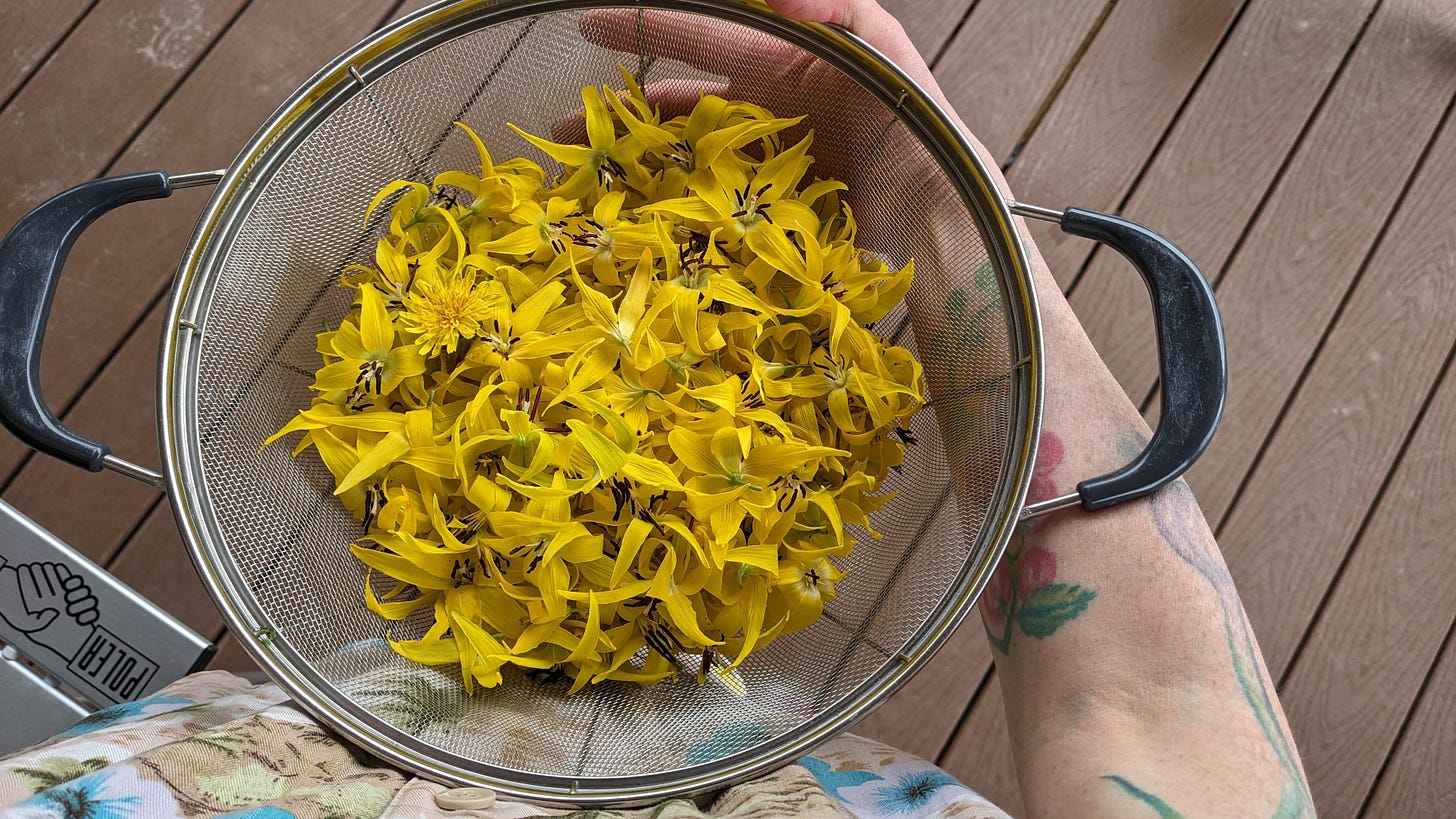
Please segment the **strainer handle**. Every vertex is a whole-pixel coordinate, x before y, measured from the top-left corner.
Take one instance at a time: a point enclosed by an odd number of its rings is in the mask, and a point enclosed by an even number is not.
[[[1151,493],[1180,476],[1198,459],[1209,443],[1221,419],[1227,393],[1227,356],[1222,322],[1210,283],[1188,256],[1168,239],[1140,224],[1116,216],[1075,208],[1059,212],[1017,205],[1016,212],[1033,217],[1057,221],[1064,232],[1103,243],[1126,257],[1142,274],[1153,301],[1161,376],[1161,414],[1157,428],[1143,451],[1122,469],[1078,483],[1076,495],[1066,499],[1088,510],[1096,510]],[[1032,514],[1053,509],[1026,509]]]
[[[101,215],[127,203],[170,196],[174,187],[168,174],[159,171],[98,179],[77,186],[48,199],[21,219],[0,243],[0,423],[26,444],[39,451],[94,472],[106,468],[155,475],[111,456],[107,446],[77,434],[63,425],[47,405],[42,394],[39,372],[43,338],[58,280],[68,254],[79,235]]]

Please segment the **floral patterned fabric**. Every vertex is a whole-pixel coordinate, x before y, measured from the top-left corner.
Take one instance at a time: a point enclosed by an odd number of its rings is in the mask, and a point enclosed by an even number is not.
[[[1004,813],[930,763],[869,740],[846,735],[766,777],[727,790],[706,801],[677,800],[649,808],[618,811],[548,809],[503,799],[487,810],[441,810],[434,799],[446,787],[405,775],[343,742],[292,705],[276,685],[255,686],[226,672],[205,672],[182,679],[148,699],[100,710],[64,733],[0,762],[0,816],[70,819],[170,819],[174,817],[226,816],[238,819],[398,819],[429,816],[489,819],[568,816],[583,819],[651,819],[889,816],[1006,817]]]

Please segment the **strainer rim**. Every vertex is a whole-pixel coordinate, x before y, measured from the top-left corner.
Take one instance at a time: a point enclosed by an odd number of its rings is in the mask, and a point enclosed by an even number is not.
[[[327,64],[275,111],[233,162],[204,210],[178,273],[162,341],[158,401],[158,433],[169,498],[181,532],[200,577],[239,643],[299,705],[372,753],[437,781],[489,787],[505,795],[537,802],[575,805],[640,804],[714,789],[755,776],[790,761],[853,725],[896,691],[933,655],[970,611],[1010,539],[1028,490],[1039,430],[1043,381],[1041,329],[1027,253],[1004,192],[949,115],[923,88],[862,39],[840,29],[787,20],[748,0],[470,0],[455,3],[443,0],[383,28]],[[306,138],[310,128],[353,95],[351,87],[467,32],[543,13],[609,7],[646,8],[691,12],[750,26],[801,47],[852,77],[883,103],[898,110],[913,133],[943,161],[950,156],[949,176],[982,233],[1005,292],[1015,358],[1012,421],[1002,475],[1011,476],[993,497],[979,539],[991,545],[978,565],[965,567],[935,615],[921,627],[894,669],[871,677],[807,724],[754,749],[707,763],[646,775],[591,778],[585,789],[578,778],[542,774],[499,778],[418,753],[379,731],[383,721],[352,703],[332,686],[314,682],[319,675],[275,634],[229,556],[207,490],[195,414],[200,338],[213,284],[239,224],[250,212],[250,192]]]

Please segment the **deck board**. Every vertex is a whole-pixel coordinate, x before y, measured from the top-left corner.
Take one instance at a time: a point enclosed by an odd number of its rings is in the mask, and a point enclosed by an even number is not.
[[[230,634],[226,634],[217,641],[217,653],[210,662],[208,668],[212,670],[223,670],[235,672],[249,672],[258,669],[251,657],[237,640]]]
[[[1456,377],[1448,375],[1412,438],[1408,451],[1382,495],[1382,501],[1337,580],[1324,611],[1281,689],[1310,777],[1320,815],[1332,819],[1355,816],[1376,779],[1406,716],[1456,619],[1456,585],[1450,583],[1451,533],[1456,527],[1456,506],[1449,502],[1456,479]],[[1437,253],[1451,253],[1456,244],[1448,240]],[[1423,267],[1433,271],[1429,256]]]
[[[928,61],[934,60],[958,29],[977,0],[887,0],[882,4],[894,14],[901,23],[907,34]]]
[[[86,13],[94,0],[52,0],[48,2],[19,3],[7,11],[6,25],[0,28],[0,105],[10,99],[13,94],[30,79],[32,73],[52,51],[68,34],[79,19]]]
[[[110,471],[95,475],[53,458],[35,457],[28,460],[4,496],[17,508],[33,510],[32,517],[59,537],[103,566],[115,556],[154,503],[163,496],[160,491]],[[161,302],[150,309],[131,338],[88,387],[63,419],[76,429],[108,444],[116,454],[154,469],[158,468],[156,425],[156,378],[161,322],[167,306]],[[187,197],[199,210],[207,195],[195,190]],[[74,514],[75,499],[85,499],[85,515]]]
[[[1405,727],[1405,731],[1363,813],[1367,817],[1448,817],[1456,815],[1456,754],[1456,642],[1448,635],[1445,649]]]
[[[1324,0],[1277,0],[1273,2],[1252,2],[1131,194],[1120,214],[1153,227],[1179,244],[1213,278],[1217,278],[1266,198],[1269,190],[1369,17],[1376,0],[1332,4]],[[1071,302],[1094,344],[1124,389],[1137,402],[1147,395],[1157,376],[1156,358],[1149,353],[1154,327],[1145,285],[1120,255],[1100,249],[1093,253],[1071,296]],[[1391,76],[1405,66],[1389,58],[1380,66]],[[1388,24],[1389,12],[1378,25]]]
[[[1014,816],[1024,815],[1025,811],[1008,734],[999,676],[993,672],[960,725],[955,739],[938,761],[941,766],[966,782]]]
[[[82,400],[64,418],[83,432],[112,446],[119,455],[155,468],[158,462],[155,422],[156,361],[167,289],[207,192],[184,191],[170,198],[112,212],[80,238],[62,279],[47,336],[46,354],[72,371],[100,368]],[[116,163],[120,172],[160,167],[182,172],[225,166],[282,99],[319,67],[319,53],[335,54],[368,32],[393,5],[389,0],[313,1],[255,0]],[[154,502],[155,492],[110,474],[102,478],[38,457],[25,465],[8,496],[36,520],[87,554],[104,559],[114,552]],[[89,498],[88,516],[73,515],[72,498]],[[191,572],[183,562],[175,566],[179,583]],[[206,124],[197,121],[202,111],[208,112]]]
[[[1128,0],[897,0],[885,4],[899,13],[962,117],[1009,170],[1014,191],[1030,202],[1118,209],[1170,234],[1217,278],[1230,341],[1233,384],[1224,429],[1190,480],[1214,523],[1285,700],[1323,815],[1413,816],[1448,816],[1456,809],[1456,648],[1449,636],[1456,617],[1456,576],[1448,543],[1456,381],[1448,359],[1456,338],[1456,195],[1446,191],[1456,171],[1456,125],[1447,122],[1456,84],[1450,46],[1456,11],[1440,0],[1220,0],[1192,5]],[[204,4],[173,0],[57,0],[0,11],[0,173],[0,222],[8,224],[49,193],[98,173],[221,166],[304,76],[384,19],[424,6],[427,0],[233,0]],[[71,423],[140,463],[155,465],[155,358],[163,293],[206,193],[186,192],[105,218],[77,244],[48,334],[44,383]],[[94,476],[25,453],[8,440],[0,444],[4,497],[220,644],[214,668],[253,668],[194,577],[164,498],[114,475]],[[999,688],[974,614],[914,681],[856,729],[931,759],[1020,814]],[[1156,379],[1142,287],[1113,255],[1036,228],[1038,241],[1112,369],[1136,402],[1153,395]]]
[[[1224,423],[1212,447],[1191,473],[1190,480],[1211,522],[1221,521],[1327,327],[1426,148],[1456,88],[1442,29],[1456,24],[1451,6],[1438,0],[1387,2],[1379,11],[1261,211],[1229,261],[1208,272],[1219,277],[1217,293],[1229,340],[1230,391]],[[1120,353],[1120,341],[1098,349],[1113,360],[1124,385],[1135,400],[1145,396],[1157,377],[1147,350]],[[1146,295],[1128,295],[1097,307],[1123,316]]]
[[[203,586],[198,582],[179,535],[171,509],[165,499],[161,499],[149,511],[130,540],[129,547],[106,566],[108,570],[141,594],[162,605],[164,609],[200,634],[213,639],[223,630],[223,619]],[[184,582],[186,573],[191,573],[194,582]]]
[[[1428,413],[1424,408],[1456,342],[1456,278],[1450,268],[1456,245],[1446,214],[1456,207],[1456,191],[1448,184],[1456,170],[1456,119],[1448,121],[1350,300],[1226,528],[1225,548],[1240,548],[1250,571],[1236,578],[1274,676],[1282,675],[1332,581],[1339,579],[1314,632],[1285,681],[1283,694],[1322,814],[1335,815],[1364,799],[1364,790],[1382,762],[1389,741],[1456,614],[1456,599],[1450,579],[1450,483],[1442,480],[1456,465],[1450,454],[1456,386],[1448,384]],[[1385,709],[1384,719],[1346,719],[1366,708]],[[1424,412],[1427,421],[1407,445],[1410,430]],[[1369,520],[1365,513],[1379,496],[1386,501]],[[1280,489],[1296,482],[1302,491],[1294,499]],[[1337,741],[1341,737],[1359,736],[1354,748]],[[1281,549],[1261,548],[1276,537]]]
[[[1056,206],[1069,202],[1086,207],[1110,207],[1119,202],[1173,121],[1181,125],[1185,98],[1196,84],[1202,96],[1217,95],[1225,83],[1249,84],[1244,72],[1217,72],[1217,65],[1235,61],[1261,32],[1260,20],[1278,0],[1249,0],[1254,10],[1245,13],[1223,49],[1223,32],[1239,14],[1241,4],[1160,4],[1154,9],[1121,2],[1109,14],[1057,98],[1009,170],[1014,192],[1028,201]],[[1015,781],[1009,742],[1003,737],[992,741],[962,730],[943,759],[951,772],[968,778],[981,775],[995,782]],[[1038,244],[1063,287],[1073,282],[1075,269],[1095,246],[1084,241],[1051,247],[1039,237]],[[986,721],[984,711],[1001,709],[1000,697],[984,695],[973,704],[966,718],[971,724]],[[1215,68],[1204,74],[1206,60],[1215,59]],[[1140,315],[1148,312],[1145,300],[1136,307]],[[1086,174],[1071,170],[1085,162]],[[1061,195],[1051,192],[1056,187],[1067,188]],[[1129,270],[1118,274],[1137,279]],[[1137,47],[1156,42],[1157,48]]]
[[[1043,107],[1053,99],[1060,82],[1095,31],[1109,5],[1109,0],[981,0],[953,40],[949,43],[933,70],[948,100],[974,134],[998,160],[1004,162],[1019,142],[1029,133]]]
[[[853,729],[855,733],[872,738],[927,759],[936,759],[951,738],[962,716],[981,684],[991,661],[990,650],[980,631],[977,614],[972,613],[935,656],[906,684],[905,688]]]
[[[1445,228],[1442,209],[1456,207],[1456,192],[1448,184],[1456,169],[1456,121],[1448,121],[1420,175],[1326,341],[1221,531],[1221,546],[1237,569],[1235,577],[1274,677],[1282,673],[1359,531],[1440,371],[1456,336],[1456,278],[1449,267],[1453,233]]]
[[[201,4],[187,0],[101,0],[0,114],[0,177],[6,180],[0,191],[0,224],[10,225],[50,195],[110,170],[118,153],[125,149],[243,2],[238,0]],[[66,407],[89,382],[99,362],[115,345],[110,339],[75,330],[79,318],[72,311],[99,311],[124,328],[136,320],[135,309],[106,310],[106,298],[121,259],[105,258],[102,272],[94,278],[73,267],[61,281],[42,366],[43,384],[52,406]],[[7,436],[0,443],[0,476],[8,479],[29,451]],[[86,233],[74,253],[77,260],[108,245]],[[103,233],[111,220],[104,220],[95,230]],[[178,219],[190,217],[174,210]]]
[[[1115,209],[1136,179],[1243,6],[1245,0],[1210,0],[1198,3],[1168,3],[1161,0],[1119,0],[1009,170],[1008,179],[1020,200],[1057,209],[1070,205],[1097,210]],[[1084,239],[1063,235],[1052,224],[1032,223],[1031,232],[1058,283],[1066,290],[1092,246]]]

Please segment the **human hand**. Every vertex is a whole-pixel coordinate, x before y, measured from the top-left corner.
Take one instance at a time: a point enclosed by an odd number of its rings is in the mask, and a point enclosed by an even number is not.
[[[580,23],[583,36],[590,42],[620,52],[676,61],[725,81],[673,77],[649,83],[644,92],[667,117],[689,113],[703,93],[755,102],[782,116],[802,116],[819,135],[833,134],[833,140],[817,139],[814,150],[820,174],[852,180],[870,155],[882,151],[886,128],[893,119],[894,112],[837,69],[795,46],[737,25],[693,14],[620,8],[587,12]],[[940,103],[945,100],[927,66],[897,20],[872,0],[770,0],[769,5],[786,18],[837,25],[860,37],[898,65]]]
[[[97,601],[83,577],[75,574],[64,564],[49,562],[34,562],[16,566],[0,565],[0,619],[35,642],[52,650],[69,661],[82,644],[99,618]]]

